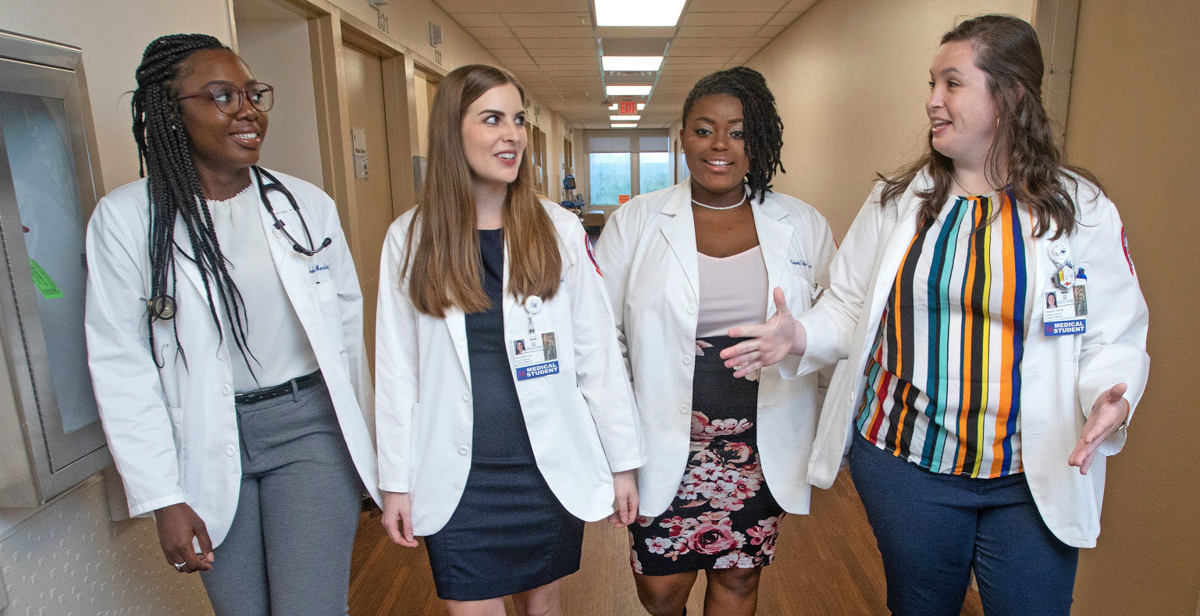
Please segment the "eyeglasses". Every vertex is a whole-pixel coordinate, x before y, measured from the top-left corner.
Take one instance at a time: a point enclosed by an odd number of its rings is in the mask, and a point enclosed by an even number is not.
[[[229,115],[235,115],[241,110],[244,97],[255,110],[262,112],[268,112],[273,106],[273,99],[274,87],[263,83],[257,83],[245,89],[229,84],[213,84],[207,87],[201,92],[180,96],[175,100],[182,100],[195,97],[210,97],[220,112]]]

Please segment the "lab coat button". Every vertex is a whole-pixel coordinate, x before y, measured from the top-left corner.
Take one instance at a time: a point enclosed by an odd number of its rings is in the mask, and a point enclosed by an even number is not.
[[[691,365],[692,361],[692,357],[684,357],[682,361],[684,365]]]
[[[279,229],[273,229],[272,232],[275,237],[281,237],[282,235]]]
[[[231,457],[235,456],[237,452],[235,447],[232,445],[227,445],[226,450],[226,452],[227,456]]]
[[[681,404],[679,410],[680,414],[688,414],[689,411],[688,406],[689,405]]]
[[[462,396],[462,400],[465,402],[469,402],[470,400],[470,394],[465,392]]]
[[[696,314],[696,307],[694,306],[688,306],[687,311],[689,315],[693,315]]]
[[[231,391],[231,387],[228,385],[223,385],[221,389],[222,394],[228,396],[226,395],[230,395]]]
[[[469,448],[466,446],[461,446],[458,451],[461,455],[467,455],[469,452]]]

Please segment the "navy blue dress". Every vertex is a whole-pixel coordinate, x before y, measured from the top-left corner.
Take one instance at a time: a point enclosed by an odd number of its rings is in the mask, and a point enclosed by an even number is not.
[[[492,306],[486,311],[465,315],[473,396],[473,459],[464,492],[451,519],[442,530],[425,538],[438,596],[444,600],[471,601],[500,597],[531,590],[578,571],[585,523],[567,512],[546,484],[536,464],[508,360],[504,330],[502,304],[504,245],[502,229],[479,231],[482,261],[481,279]]]

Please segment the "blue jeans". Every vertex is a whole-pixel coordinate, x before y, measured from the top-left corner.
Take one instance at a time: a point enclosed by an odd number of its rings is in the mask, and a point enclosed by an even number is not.
[[[1036,507],[1023,473],[989,480],[934,473],[877,448],[860,436],[855,436],[850,456],[851,473],[882,555],[887,585],[887,605],[894,616],[959,616],[969,583],[970,572],[974,567],[984,611],[989,616],[1069,616],[1079,550],[1060,542],[1045,525]]]

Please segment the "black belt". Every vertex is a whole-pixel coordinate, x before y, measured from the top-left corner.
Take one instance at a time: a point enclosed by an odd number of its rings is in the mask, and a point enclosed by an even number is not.
[[[240,405],[257,403],[303,390],[323,382],[322,373],[318,370],[310,374],[295,378],[275,386],[235,394],[235,403]]]

